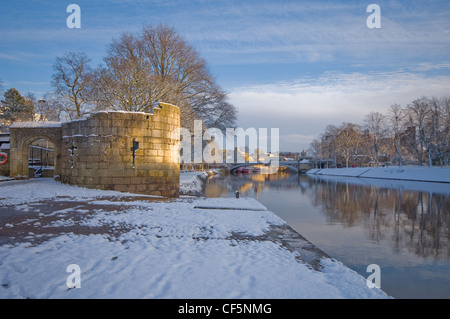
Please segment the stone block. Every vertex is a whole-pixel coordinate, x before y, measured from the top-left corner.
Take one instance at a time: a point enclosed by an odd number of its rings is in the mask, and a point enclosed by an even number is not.
[[[113,184],[113,187],[115,191],[124,192],[128,192],[128,185],[117,184]]]
[[[120,118],[111,120],[111,126],[116,127],[120,129],[125,128],[123,119],[118,119]]]
[[[140,193],[144,193],[143,192],[147,191],[147,186],[144,184],[139,184],[134,186],[136,186],[136,191]]]
[[[130,183],[130,177],[113,177],[112,179],[112,183],[115,184],[129,185]]]

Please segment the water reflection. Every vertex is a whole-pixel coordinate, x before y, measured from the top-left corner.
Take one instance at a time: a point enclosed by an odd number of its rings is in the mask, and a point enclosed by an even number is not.
[[[310,186],[307,192],[310,196],[314,206],[319,207],[325,214],[329,223],[342,223],[349,227],[356,225],[362,226],[368,230],[369,240],[377,242],[384,240],[390,240],[394,252],[398,253],[405,249],[422,257],[431,257],[448,259],[450,255],[448,232],[450,205],[450,195],[446,194],[421,191],[413,191],[401,189],[385,188],[373,185],[367,185],[355,184],[350,181],[343,182],[318,179],[310,179]],[[386,238],[388,234],[391,238]]]
[[[276,174],[252,174],[237,176],[219,176],[209,180],[206,189],[206,197],[232,197],[237,190],[244,196],[255,197],[270,209],[276,213],[295,229],[326,252],[363,274],[366,266],[374,261],[384,268],[385,290],[398,298],[450,298],[450,247],[449,242],[450,204],[450,184],[444,184],[351,178],[315,177],[293,174],[288,171],[282,171]]]
[[[215,197],[234,196],[234,191],[238,191],[242,194],[260,194],[263,189],[274,188],[279,189],[294,188],[298,188],[299,180],[299,174],[294,174],[286,170],[284,170],[274,174],[240,174],[230,175],[225,178],[221,176],[217,176],[209,180],[204,194],[208,197]]]

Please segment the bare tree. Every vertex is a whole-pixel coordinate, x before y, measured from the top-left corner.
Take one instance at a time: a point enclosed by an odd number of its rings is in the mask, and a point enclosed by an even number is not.
[[[404,109],[398,104],[392,104],[388,112],[387,119],[389,125],[389,129],[391,133],[391,137],[392,139],[395,152],[397,154],[397,158],[399,166],[402,166],[402,138],[405,128],[404,126],[406,113]]]
[[[355,124],[349,123],[343,123],[340,129],[340,131],[335,140],[337,149],[339,153],[344,159],[347,168],[349,167],[349,163],[352,157],[352,156],[359,155],[363,141],[362,135],[359,131],[359,127]]]
[[[336,139],[340,131],[340,129],[334,125],[328,125],[325,130],[321,137],[321,141],[323,146],[323,149],[326,155],[327,161],[327,167],[330,160],[333,160],[334,163],[337,164],[337,160],[338,152]]]
[[[450,160],[450,97],[443,97],[442,100],[443,115],[442,128],[442,132],[440,138],[440,149],[442,161],[442,165],[448,165]]]
[[[323,155],[322,152],[322,146],[323,146],[321,141],[317,139],[314,139],[310,144],[309,150],[308,150],[311,155],[313,156],[316,167],[317,168],[321,168],[321,160]]]
[[[379,164],[379,158],[378,153],[379,155],[380,140],[386,136],[386,132],[385,117],[384,115],[378,112],[370,112],[366,117],[364,121],[363,128],[368,130],[369,136],[372,142],[375,155],[376,165],[378,168]]]
[[[417,155],[418,165],[422,165],[423,160],[423,156],[424,150],[431,151],[432,141],[431,136],[430,138],[427,122],[429,118],[431,110],[429,100],[426,96],[413,101],[407,108],[409,116],[409,124],[416,129],[416,136],[415,140],[412,140],[411,146],[412,146]]]
[[[431,133],[429,138],[430,142],[429,162],[431,166],[431,155],[439,159],[441,165],[447,164],[449,156],[450,137],[449,133],[450,125],[450,100],[447,96],[443,98],[432,98],[430,101],[430,116],[428,122],[428,131]]]
[[[339,127],[330,124],[320,136],[320,140],[315,140],[310,149],[316,155],[319,149],[323,158],[334,159],[337,164],[339,159],[348,167],[352,157],[356,158],[361,157],[372,160],[370,149],[374,151],[374,159],[378,165],[382,154],[392,157],[396,157],[399,167],[407,160],[415,157],[418,164],[422,165],[424,155],[427,155],[430,167],[434,160],[439,160],[441,166],[448,165],[450,158],[450,97],[436,98],[422,97],[413,101],[406,107],[402,107],[398,104],[391,105],[386,115],[376,112],[369,113],[365,118],[362,126],[350,123],[344,123]]]
[[[155,102],[154,93],[156,84],[151,77],[150,66],[144,59],[142,52],[139,48],[138,41],[134,35],[123,33],[120,38],[113,41],[108,50],[108,55],[104,58],[105,66],[100,67],[96,73],[95,84],[95,96],[97,104],[103,107],[135,112],[148,111],[154,106]]]
[[[234,124],[236,120],[236,108],[227,101],[227,96],[215,82],[208,69],[205,61],[199,55],[197,51],[176,33],[174,29],[164,25],[152,26],[146,25],[140,34],[135,35],[128,33],[124,33],[110,45],[107,56],[104,60],[105,65],[96,72],[95,96],[98,105],[103,107],[131,111],[138,111],[151,112],[156,102],[165,102],[174,104],[180,107],[182,127],[192,127],[194,119],[203,119],[206,125],[220,128]]]
[[[73,103],[67,98],[59,95],[53,92],[47,92],[43,97],[43,98],[37,101],[35,109],[35,115],[39,121],[67,121],[72,120],[77,118],[76,110],[73,109]]]
[[[91,87],[92,68],[89,66],[90,60],[85,53],[76,53],[70,52],[61,57],[57,57],[54,66],[54,71],[52,85],[59,96],[69,100],[72,104],[72,111],[76,114],[76,118],[81,118],[84,114],[88,105]]]

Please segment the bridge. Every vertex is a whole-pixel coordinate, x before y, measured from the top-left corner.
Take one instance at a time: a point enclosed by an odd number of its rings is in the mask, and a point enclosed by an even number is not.
[[[244,167],[255,166],[272,166],[272,161],[271,159],[268,163],[260,162],[252,162],[238,163],[228,164],[229,170],[230,168],[230,173],[234,172],[236,169]],[[294,170],[300,173],[305,171],[308,169],[300,167],[300,161],[283,161],[281,160],[274,164],[275,165],[279,167],[286,167],[290,169]]]

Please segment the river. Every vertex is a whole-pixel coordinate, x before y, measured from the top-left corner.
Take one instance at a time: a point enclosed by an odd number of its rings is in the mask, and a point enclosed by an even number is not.
[[[372,273],[367,271],[370,264],[377,264],[380,268],[381,289],[394,298],[446,299],[450,298],[450,247],[449,243],[450,207],[450,184],[351,178],[335,178],[313,177],[284,170],[273,174],[217,175],[207,180],[205,191],[206,197],[234,197],[237,190],[242,196],[255,198],[284,220],[295,230],[326,253],[367,278]]]

